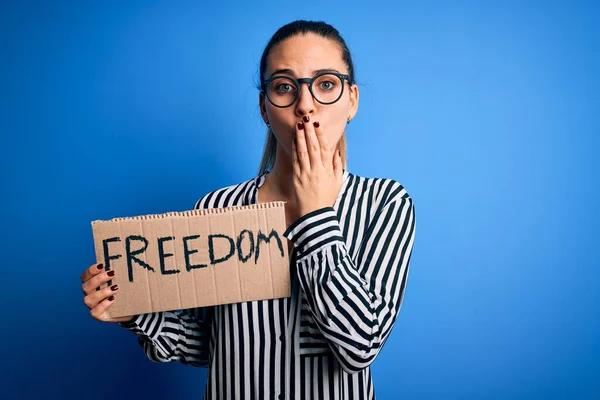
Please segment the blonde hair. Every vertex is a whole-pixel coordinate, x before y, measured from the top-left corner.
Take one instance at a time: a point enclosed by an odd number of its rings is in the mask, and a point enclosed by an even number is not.
[[[261,161],[259,168],[258,175],[261,175],[267,171],[272,169],[274,165],[277,149],[277,140],[270,127],[267,131],[267,136],[265,142],[263,153]],[[346,169],[347,162],[346,145],[346,138],[344,133],[340,139],[338,143],[338,148],[340,152],[342,163],[343,168]]]

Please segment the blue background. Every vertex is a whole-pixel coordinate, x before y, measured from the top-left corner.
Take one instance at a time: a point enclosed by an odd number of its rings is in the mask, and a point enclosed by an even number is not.
[[[372,367],[378,399],[538,399],[559,398],[587,399],[600,397],[600,347],[598,210],[600,79],[599,6],[594,1],[528,2],[437,1],[362,4],[310,2],[211,3],[189,2],[24,2],[3,2],[0,11],[0,131],[2,135],[2,272],[1,385],[3,398],[54,398],[123,399],[135,393],[139,398],[201,399],[207,371],[178,364],[154,364],[146,359],[132,334],[114,325],[93,321],[82,301],[79,276],[94,260],[91,220],[189,209],[203,193],[256,176],[266,132],[258,111],[257,74],[262,48],[278,27],[297,18],[323,19],[340,29],[353,53],[361,94],[360,111],[348,129],[349,170],[359,175],[391,177],[403,183],[416,204],[417,232],[405,302],[390,339]]]

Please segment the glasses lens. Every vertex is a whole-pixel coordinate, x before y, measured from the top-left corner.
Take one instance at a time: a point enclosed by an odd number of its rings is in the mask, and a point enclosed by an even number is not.
[[[343,83],[339,77],[335,75],[331,74],[325,74],[318,77],[313,83],[313,92],[315,97],[319,102],[324,103],[331,103],[337,101],[340,97],[342,93],[343,87]]]
[[[284,107],[291,105],[294,102],[298,88],[297,88],[295,83],[290,79],[284,77],[280,77],[275,79],[271,81],[267,88],[267,94],[271,102],[277,106]]]

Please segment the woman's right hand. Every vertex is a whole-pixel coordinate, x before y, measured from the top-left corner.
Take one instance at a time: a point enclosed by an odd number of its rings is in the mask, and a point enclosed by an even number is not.
[[[135,318],[131,316],[113,318],[108,318],[105,312],[112,304],[119,289],[117,285],[108,286],[100,290],[96,290],[100,285],[114,278],[116,271],[104,271],[104,266],[101,264],[94,264],[86,269],[81,276],[82,288],[85,295],[84,300],[85,305],[90,309],[90,314],[97,320],[104,322],[127,322]]]

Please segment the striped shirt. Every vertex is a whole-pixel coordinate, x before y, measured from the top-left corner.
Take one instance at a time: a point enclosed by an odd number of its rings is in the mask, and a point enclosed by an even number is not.
[[[344,170],[342,188],[334,205],[310,212],[292,223],[283,234],[294,244],[290,253],[291,297],[138,315],[130,322],[119,324],[136,334],[146,357],[155,362],[179,361],[185,364],[209,368],[204,399],[376,399],[370,366],[388,338],[403,302],[415,232],[415,214],[413,201],[401,184],[391,179],[361,177]],[[255,178],[208,193],[196,203],[195,208],[215,208],[254,204],[267,172]]]

